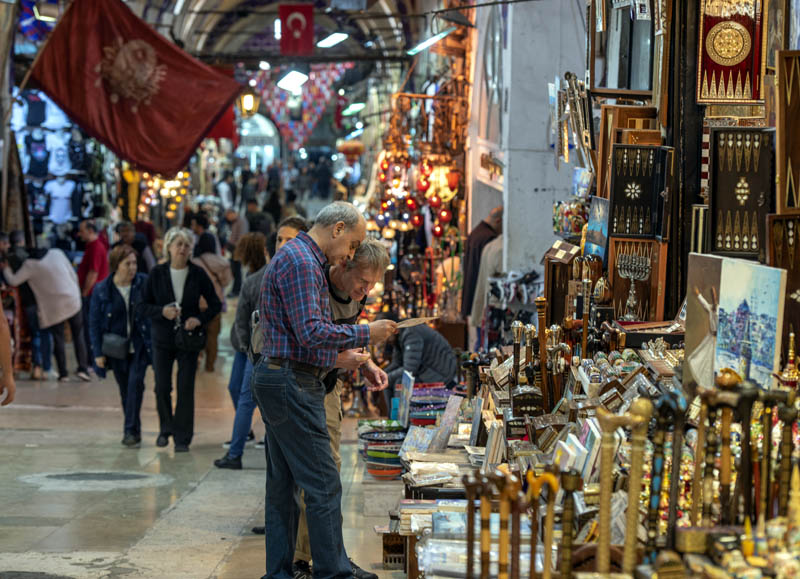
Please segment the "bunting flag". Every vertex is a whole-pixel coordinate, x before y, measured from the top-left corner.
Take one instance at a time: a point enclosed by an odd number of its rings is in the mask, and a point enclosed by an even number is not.
[[[308,81],[303,85],[301,98],[302,120],[292,120],[290,104],[291,94],[277,87],[276,82],[287,71],[275,68],[269,71],[260,71],[256,78],[257,84],[256,88],[261,94],[262,102],[290,150],[297,150],[304,145],[313,132],[329,103],[335,95],[334,86],[342,77],[347,70],[353,67],[353,63],[315,64],[311,66]]]
[[[231,78],[196,60],[151,28],[119,0],[73,0],[35,61],[32,76],[59,107],[89,134],[105,144],[119,156],[148,171],[170,176],[183,169],[209,130],[232,104],[242,87]]]

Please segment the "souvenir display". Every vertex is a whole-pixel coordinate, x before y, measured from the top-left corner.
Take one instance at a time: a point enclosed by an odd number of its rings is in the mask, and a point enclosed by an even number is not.
[[[697,83],[697,103],[755,103],[764,100],[762,85],[766,64],[766,53],[764,42],[766,31],[766,3],[756,0],[702,0],[700,4],[699,41]]]
[[[610,190],[613,165],[611,151],[616,139],[616,129],[650,129],[658,111],[653,107],[646,107],[627,105],[603,105],[601,109],[601,123],[598,144],[597,185],[597,195],[606,199],[610,198]]]
[[[664,306],[663,300],[668,246],[666,242],[611,236],[609,243],[609,267],[610,279],[613,290],[613,298],[614,314],[616,319],[637,320],[663,320]]]
[[[767,264],[773,267],[780,268],[786,271],[786,288],[784,301],[785,305],[784,320],[782,330],[782,344],[788,344],[788,335],[792,330],[791,326],[794,322],[794,330],[800,331],[800,252],[797,245],[800,241],[800,215],[794,216],[769,215],[767,223],[768,238],[767,257]]]
[[[709,195],[709,246],[712,253],[766,261],[766,216],[774,209],[774,130],[729,128],[711,130],[710,190]]]

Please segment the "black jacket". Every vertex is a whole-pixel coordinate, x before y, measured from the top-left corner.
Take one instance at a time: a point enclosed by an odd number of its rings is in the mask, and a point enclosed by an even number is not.
[[[157,265],[151,272],[145,285],[144,300],[140,307],[144,315],[152,319],[152,339],[154,346],[174,347],[175,339],[175,322],[165,319],[162,313],[163,307],[175,301],[170,272],[169,263]],[[204,327],[220,312],[222,307],[211,280],[202,268],[189,262],[189,270],[185,285],[183,298],[181,304],[181,320],[184,321],[192,317],[198,318]],[[209,307],[204,312],[200,312],[199,301],[202,295]]]
[[[394,348],[392,363],[385,370],[390,385],[400,381],[404,371],[408,371],[416,377],[426,370],[434,370],[445,378],[445,383],[455,378],[457,371],[457,360],[451,346],[440,333],[426,325],[423,324],[400,330]]]

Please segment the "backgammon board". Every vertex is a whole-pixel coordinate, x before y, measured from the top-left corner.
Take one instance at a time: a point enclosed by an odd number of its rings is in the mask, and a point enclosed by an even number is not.
[[[783,322],[783,336],[782,343],[784,348],[788,348],[790,324],[796,334],[800,329],[800,249],[800,215],[769,215],[767,219],[768,238],[767,255],[767,264],[773,267],[785,269],[787,273],[786,295]]]

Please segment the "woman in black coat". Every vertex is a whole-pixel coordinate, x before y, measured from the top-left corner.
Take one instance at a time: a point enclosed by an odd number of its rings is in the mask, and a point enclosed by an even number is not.
[[[98,374],[104,377],[106,369],[112,370],[119,387],[124,415],[124,437],[121,444],[131,448],[139,447],[141,440],[141,427],[140,412],[145,388],[144,381],[147,366],[151,364],[151,323],[138,306],[142,303],[147,276],[137,272],[137,254],[131,246],[120,245],[112,249],[109,258],[111,275],[96,285],[92,293],[89,315],[89,334]],[[125,343],[112,352],[110,347],[103,348],[105,335],[114,335],[126,339]]]
[[[193,240],[191,231],[175,226],[166,233],[164,245],[169,261],[152,269],[145,290],[143,311],[152,321],[153,363],[157,406],[160,424],[160,432],[156,444],[160,447],[167,446],[169,435],[173,436],[176,452],[187,452],[193,436],[194,406],[194,383],[199,352],[205,347],[204,340],[197,341],[198,335],[205,337],[205,327],[222,309],[212,282],[203,269],[190,262]],[[172,369],[176,360],[178,365],[177,382],[177,399],[174,414],[172,408]]]

